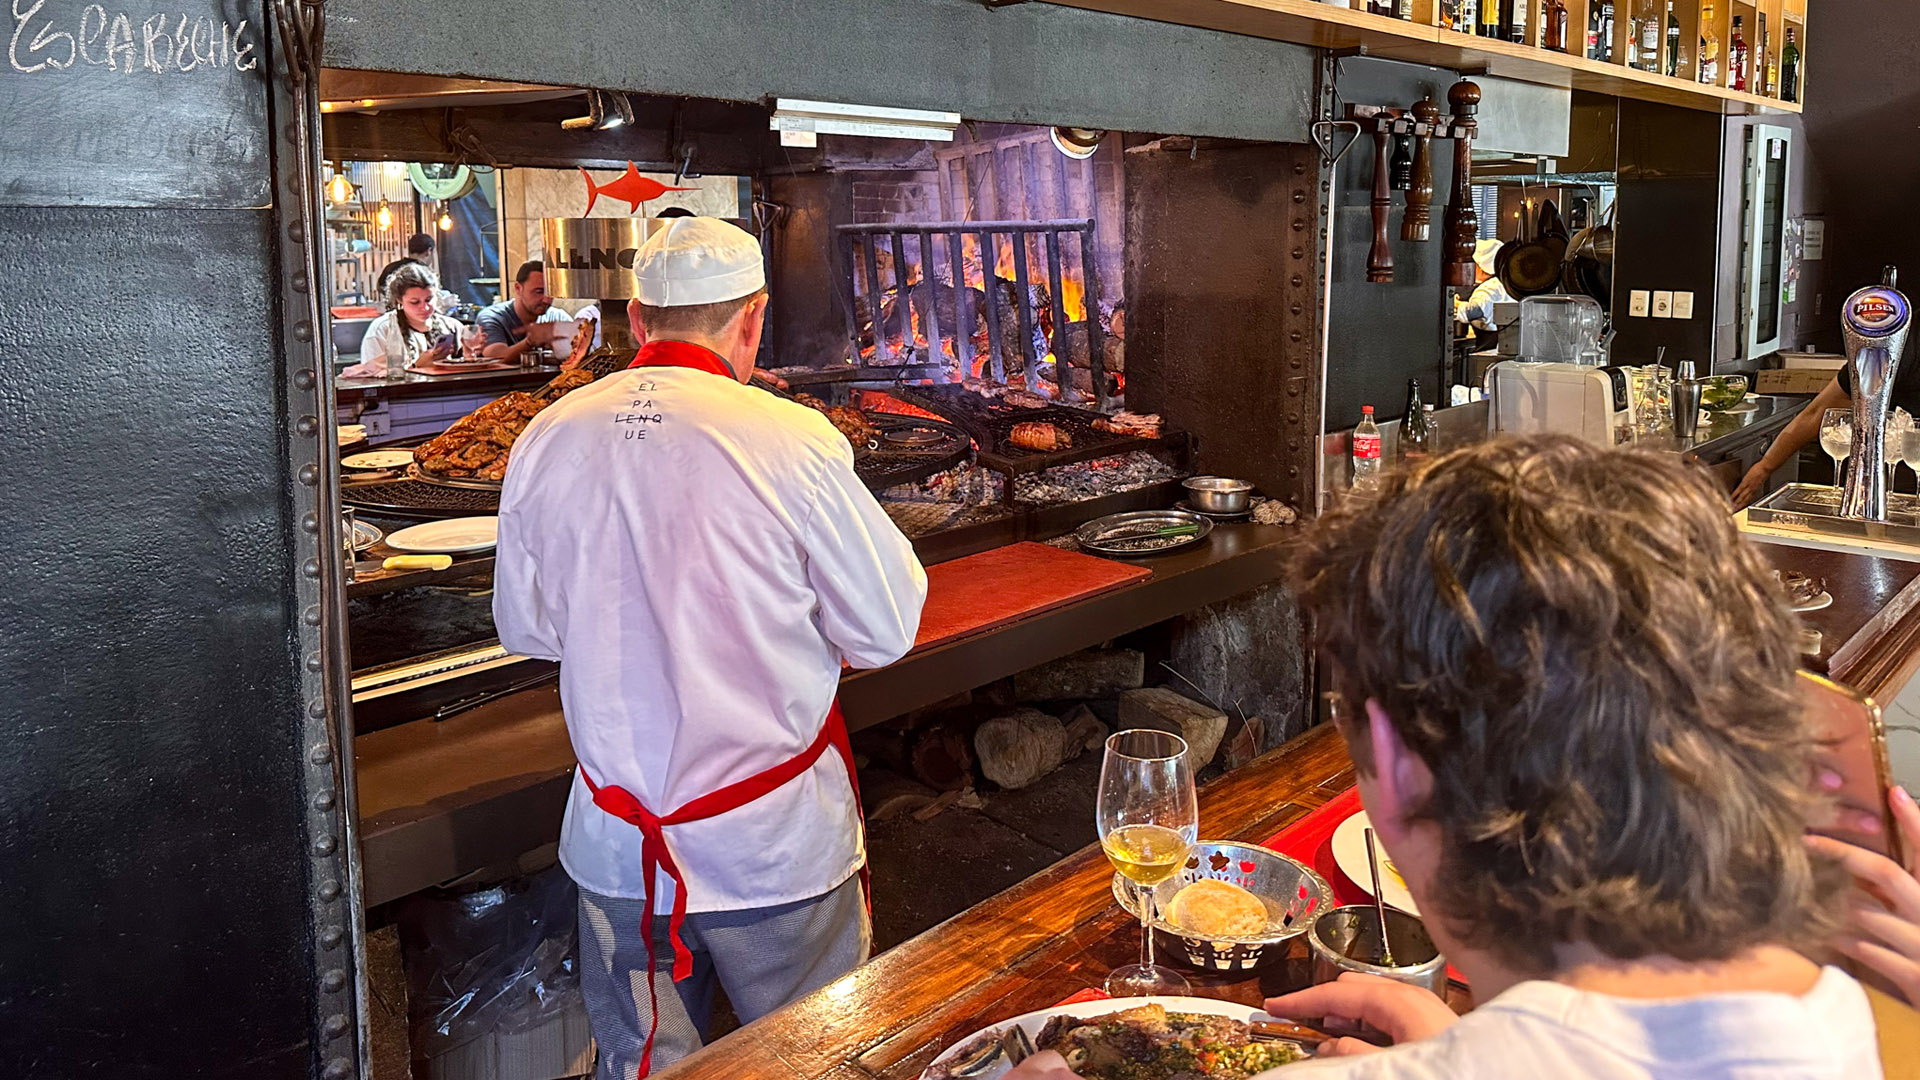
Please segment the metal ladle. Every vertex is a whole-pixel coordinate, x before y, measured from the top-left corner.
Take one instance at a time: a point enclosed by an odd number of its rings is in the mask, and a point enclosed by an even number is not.
[[[1381,948],[1381,966],[1395,967],[1388,933],[1383,894],[1381,884],[1379,861],[1373,829],[1367,828],[1364,832],[1376,909],[1379,921]]]

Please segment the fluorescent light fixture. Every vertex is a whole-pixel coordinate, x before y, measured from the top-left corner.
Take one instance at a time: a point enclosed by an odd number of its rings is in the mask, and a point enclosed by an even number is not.
[[[777,98],[769,129],[781,132],[783,145],[805,144],[798,139],[789,141],[789,133],[800,136],[825,134],[951,142],[962,117],[956,113]]]

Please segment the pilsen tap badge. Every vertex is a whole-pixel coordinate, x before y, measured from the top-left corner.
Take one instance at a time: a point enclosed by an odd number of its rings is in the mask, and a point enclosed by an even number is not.
[[[1899,294],[1878,289],[1866,291],[1856,297],[1849,312],[1849,321],[1853,329],[1867,337],[1889,332],[1905,321],[1906,304]]]
[[[635,164],[630,161],[624,174],[603,185],[597,185],[584,168],[579,170],[587,187],[589,198],[583,217],[590,214],[599,196],[604,193],[613,199],[630,202],[630,213],[636,213],[642,203],[656,199],[665,193],[698,190],[690,187],[670,187],[640,174]]]

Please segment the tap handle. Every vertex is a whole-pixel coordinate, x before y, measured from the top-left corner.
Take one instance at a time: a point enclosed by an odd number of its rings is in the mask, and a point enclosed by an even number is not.
[[[1898,270],[1896,266],[1888,265],[1883,267],[1881,283],[1884,288],[1898,289]]]

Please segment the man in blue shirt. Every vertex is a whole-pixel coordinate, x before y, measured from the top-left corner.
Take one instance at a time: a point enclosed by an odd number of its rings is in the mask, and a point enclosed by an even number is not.
[[[511,299],[484,308],[477,317],[477,324],[484,334],[483,357],[500,360],[519,360],[530,350],[550,344],[553,337],[553,328],[546,317],[551,305],[544,286],[543,264],[537,260],[524,263],[516,270]]]

